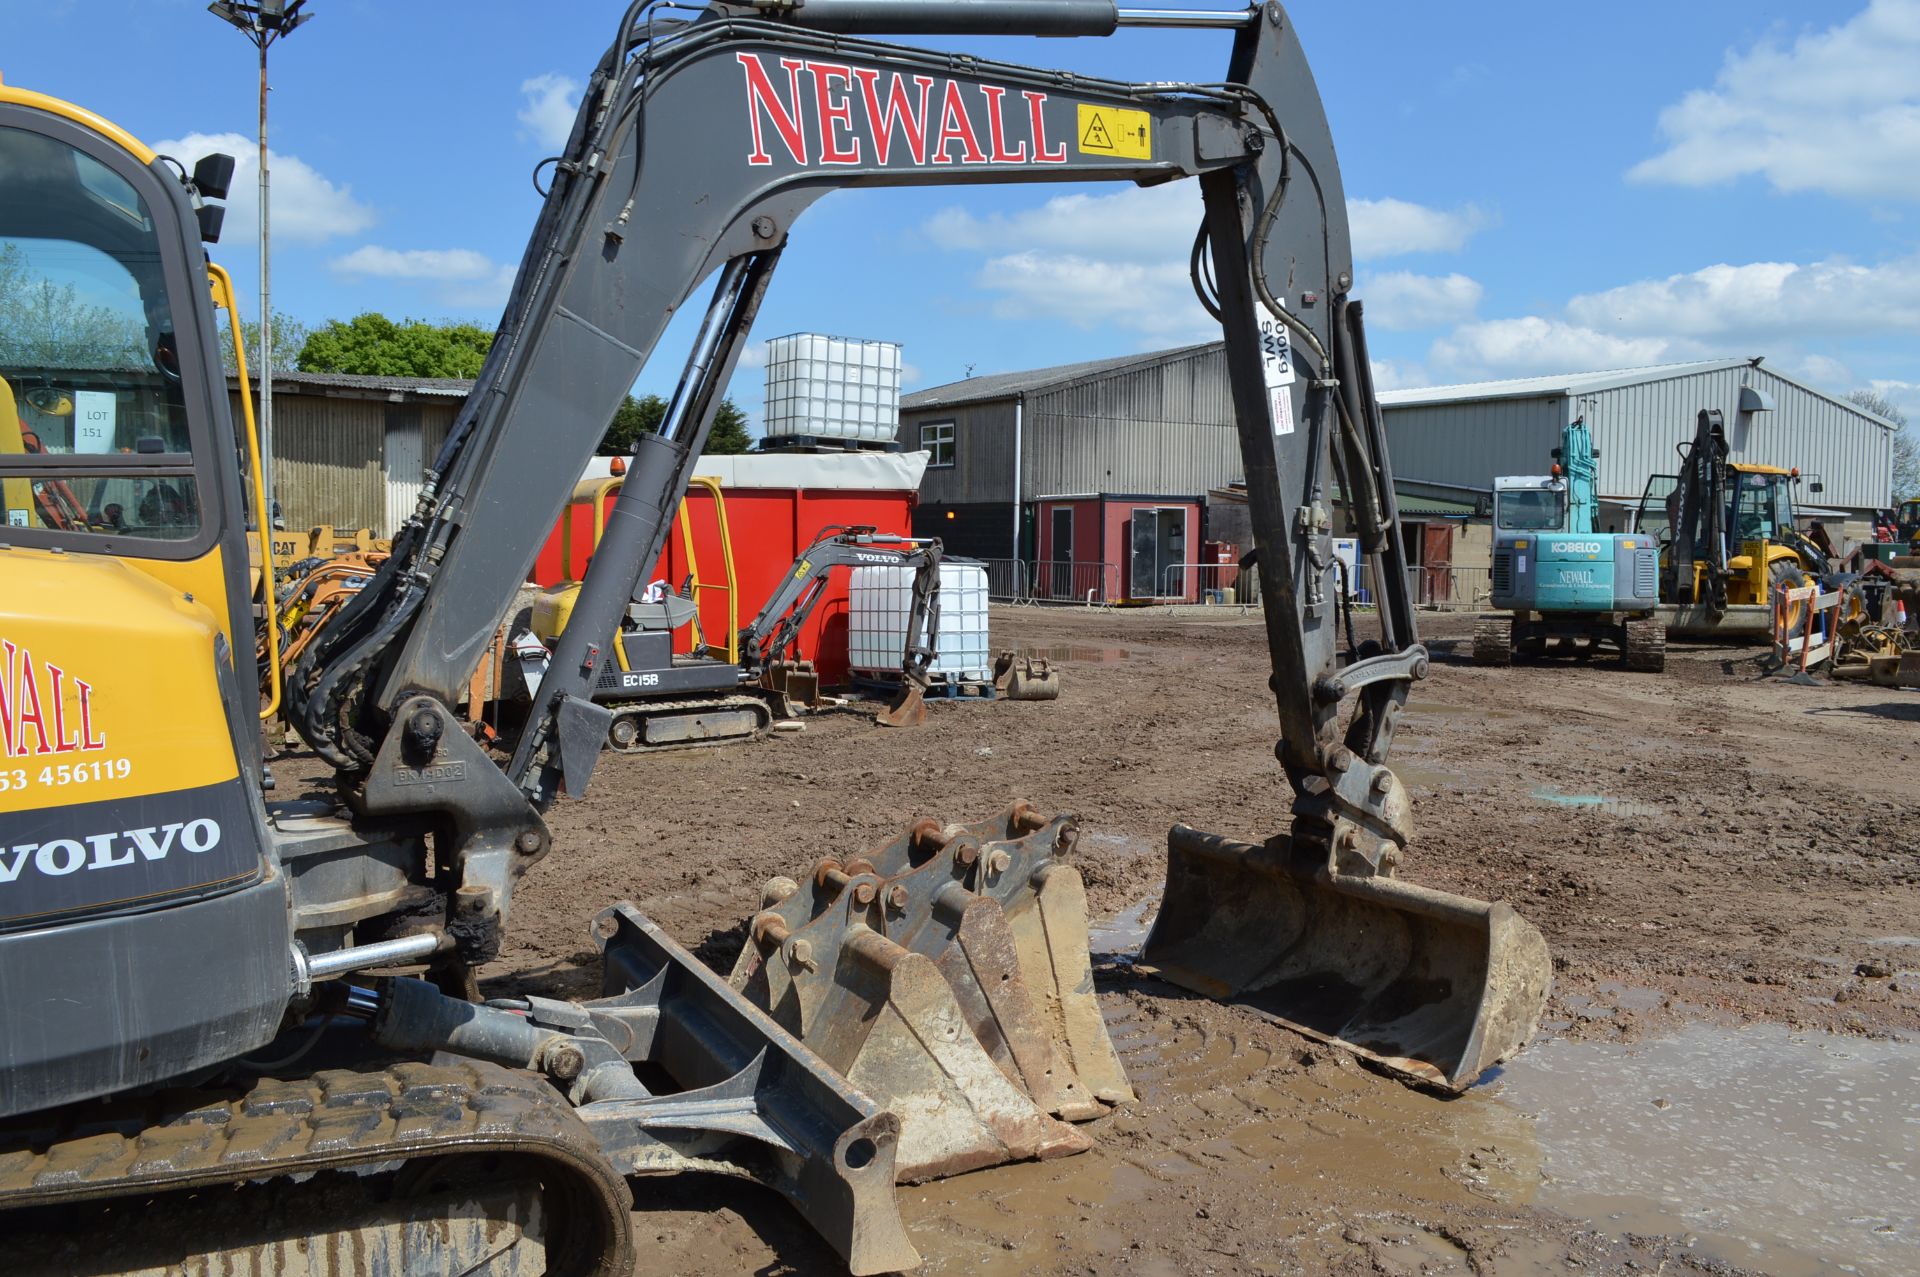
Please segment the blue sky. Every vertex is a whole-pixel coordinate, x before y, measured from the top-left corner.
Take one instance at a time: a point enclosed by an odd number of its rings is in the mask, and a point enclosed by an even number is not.
[[[1600,6],[1323,1],[1293,5],[1339,145],[1382,387],[1754,354],[1836,392],[1872,386],[1920,416],[1920,0],[1817,4],[1716,0]],[[493,322],[538,206],[529,173],[571,118],[572,92],[605,46],[623,3],[308,0],[314,19],[273,52],[275,306],[311,324],[364,311]],[[903,342],[911,389],[998,371],[1180,344],[1212,335],[1184,280],[1198,193],[1179,184],[1151,191],[1101,186],[847,192],[822,201],[799,226],[763,309],[755,338],[809,330]],[[255,83],[252,47],[193,0],[47,0],[10,7],[0,59],[6,81],[87,104],[165,151],[252,150]],[[965,42],[973,52],[1123,78],[1213,80],[1224,73],[1226,38],[1207,32],[1129,32],[1106,40]],[[219,255],[249,298],[255,287],[251,169],[244,169]],[[641,385],[670,386],[681,356],[674,331]],[[734,398],[756,412],[762,372],[748,365],[734,381]]]

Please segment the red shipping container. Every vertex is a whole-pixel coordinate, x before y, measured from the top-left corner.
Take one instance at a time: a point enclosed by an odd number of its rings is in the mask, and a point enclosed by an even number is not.
[[[896,454],[863,452],[838,454],[758,454],[702,457],[694,472],[720,480],[732,543],[740,625],[756,616],[801,552],[830,526],[871,526],[880,532],[907,536],[927,453]],[[800,635],[801,654],[815,662],[828,686],[848,682],[848,572],[837,572]],[[725,582],[724,557],[710,497],[696,489],[686,502],[702,582],[712,586]],[[704,589],[699,596],[701,622],[710,642],[720,644],[727,632],[727,599],[719,589]],[[646,580],[664,580],[677,590],[688,573],[681,530],[677,521],[660,564]],[[591,506],[575,507],[572,522],[572,566],[576,575],[583,571],[594,541]],[[533,580],[543,586],[560,582],[562,517],[538,555]],[[594,458],[583,478],[606,477],[613,458]],[[689,650],[690,630],[676,634],[676,651]]]

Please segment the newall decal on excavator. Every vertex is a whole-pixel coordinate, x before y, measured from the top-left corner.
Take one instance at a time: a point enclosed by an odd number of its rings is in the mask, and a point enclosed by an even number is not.
[[[252,419],[230,421],[214,308],[232,309],[231,283],[206,261],[232,165],[210,156],[189,172],[83,107],[0,87],[0,251],[56,291],[81,270],[118,309],[83,341],[0,339],[0,628],[11,739],[0,769],[0,992],[0,1207],[15,1271],[55,1267],[83,1243],[90,1272],[133,1272],[178,1262],[180,1246],[237,1269],[348,1256],[365,1271],[630,1272],[630,1177],[690,1169],[750,1177],[783,1193],[859,1274],[913,1268],[918,1258],[895,1209],[895,1182],[1087,1147],[1076,1122],[1131,1098],[1094,998],[1073,821],[1016,804],[983,823],[916,822],[866,858],[824,859],[770,884],[730,980],[710,971],[629,904],[612,904],[590,923],[604,962],[604,997],[581,1003],[520,994],[479,1001],[473,972],[500,952],[518,881],[551,851],[545,809],[588,788],[614,711],[592,697],[620,622],[661,545],[769,279],[800,214],[839,187],[1018,181],[1198,181],[1193,284],[1225,335],[1294,820],[1255,844],[1175,827],[1165,896],[1141,963],[1180,985],[1244,1004],[1428,1086],[1458,1090],[1528,1040],[1551,972],[1541,936],[1507,908],[1401,882],[1411,802],[1385,759],[1412,682],[1425,675],[1351,263],[1343,188],[1321,103],[1290,18],[1277,2],[1225,13],[1119,9],[1109,0],[811,0],[629,8],[586,88],[487,360],[385,561],[279,678],[269,614],[267,697],[337,774],[345,805],[272,802],[259,747],[249,522],[265,530]],[[502,762],[463,730],[456,702],[609,420],[677,309],[710,277],[714,290],[660,431],[643,436],[509,758]],[[871,34],[1105,36],[1134,27],[1216,27],[1232,49],[1218,82],[1129,84],[873,42]],[[1382,590],[1378,637],[1340,651],[1329,494],[1339,484]]]

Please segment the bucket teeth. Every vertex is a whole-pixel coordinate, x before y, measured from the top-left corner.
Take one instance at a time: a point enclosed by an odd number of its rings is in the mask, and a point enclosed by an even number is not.
[[[794,932],[764,914],[756,920],[756,936],[775,941],[740,987],[751,1002],[765,998],[768,1010],[854,1087],[872,1095],[902,1121],[894,1171],[901,1182],[915,1182],[1010,1161],[1046,1158],[1085,1150],[1091,1144],[1073,1128],[1049,1116],[990,1055],[945,976],[932,959],[896,943],[877,928],[886,912],[875,905],[882,880],[864,873],[849,878],[840,901]]]
[[[823,861],[805,881],[774,880],[730,982],[903,1120],[896,1168],[901,1181],[924,1179],[1001,1162],[1082,1151],[1089,1142],[1062,1122],[1088,1119],[1133,1098],[1094,999],[1083,887],[1077,872],[1055,858],[1073,842],[1071,818],[1044,821],[1022,803],[993,820],[953,830],[924,820],[887,846],[854,862]]]

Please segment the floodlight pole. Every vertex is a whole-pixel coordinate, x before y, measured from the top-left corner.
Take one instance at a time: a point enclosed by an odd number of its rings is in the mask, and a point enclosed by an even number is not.
[[[273,355],[270,298],[270,183],[268,159],[268,48],[270,41],[264,34],[257,43],[259,62],[258,87],[258,178],[259,366],[259,425],[265,505],[270,522],[275,509],[272,392]],[[270,565],[273,528],[260,529],[266,560]]]
[[[216,0],[208,10],[241,31],[258,49],[258,165],[259,269],[258,414],[264,503],[271,519],[275,511],[274,490],[272,391],[273,358],[270,277],[270,179],[268,157],[268,48],[276,39],[289,34],[313,15],[300,12],[307,0],[256,0]],[[264,545],[270,548],[272,528],[260,529]]]

